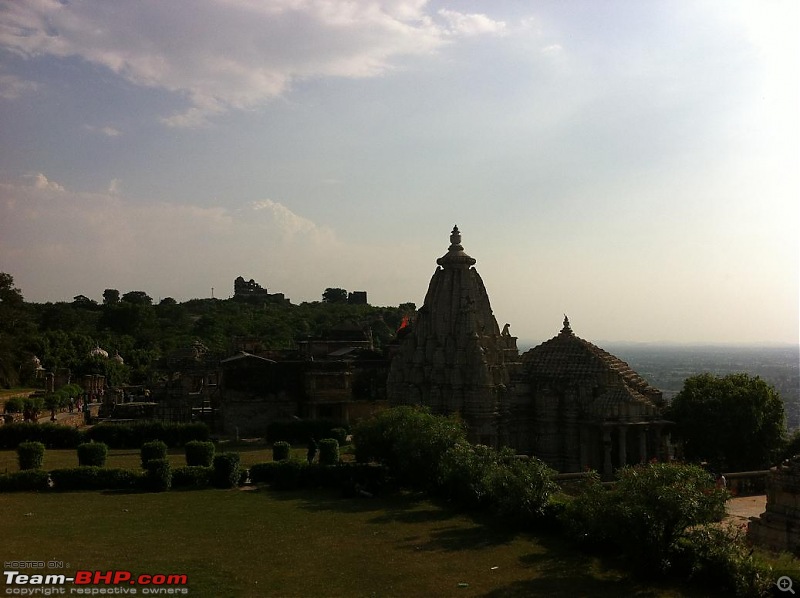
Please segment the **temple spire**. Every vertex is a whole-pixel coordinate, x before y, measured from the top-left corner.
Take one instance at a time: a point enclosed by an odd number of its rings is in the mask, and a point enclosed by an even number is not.
[[[450,267],[463,268],[467,268],[475,264],[476,260],[465,253],[461,241],[461,234],[456,224],[450,235],[450,245],[447,254],[437,260],[437,264],[446,268]]]
[[[566,314],[565,313],[563,323],[563,327],[561,332],[565,334],[572,334],[572,331],[569,320]]]

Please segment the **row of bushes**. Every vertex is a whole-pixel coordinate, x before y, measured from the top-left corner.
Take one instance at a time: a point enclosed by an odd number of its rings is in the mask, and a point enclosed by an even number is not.
[[[142,471],[86,465],[73,468],[56,469],[49,472],[39,469],[32,469],[0,475],[0,492],[30,491],[119,490],[131,490],[140,489],[156,492],[165,491],[171,488],[202,488],[210,486],[221,488],[228,488],[240,485],[244,480],[240,465],[239,455],[235,453],[222,453],[214,457],[212,466],[186,466],[173,469],[167,459],[159,458],[148,459]]]
[[[45,447],[43,443],[34,441],[20,443],[17,448],[19,466],[20,470],[41,469],[43,465]],[[215,454],[215,447],[212,442],[200,441],[188,441],[185,446],[187,466],[212,466]],[[108,447],[105,443],[95,442],[78,444],[77,451],[79,466],[89,466],[104,467],[107,459]],[[142,467],[146,469],[149,462],[155,460],[166,460],[168,448],[165,442],[157,440],[143,443],[140,450]]]
[[[301,488],[339,488],[345,491],[359,488],[373,494],[381,491],[389,485],[388,470],[383,466],[375,464],[339,463],[334,465],[314,464],[296,460],[284,460],[256,464],[250,467],[249,476],[252,483],[265,483],[277,490],[291,490]]]
[[[324,438],[318,442],[319,454],[319,463],[326,465],[333,465],[338,463],[340,458],[339,451],[340,441],[335,438]],[[273,461],[282,461],[290,458],[291,444],[285,441],[278,441],[273,444]]]
[[[80,444],[86,442],[101,442],[112,448],[137,448],[147,441],[160,440],[171,447],[182,446],[191,441],[207,441],[210,436],[208,426],[203,423],[178,423],[154,421],[144,421],[127,424],[99,424],[87,429],[83,429],[50,423],[14,423],[0,426],[0,448],[15,449],[21,442],[32,441],[42,442],[49,448],[75,448]]]
[[[267,426],[266,437],[268,442],[273,443],[283,441],[295,444],[305,444],[312,438],[334,438],[338,440],[340,445],[344,445],[349,431],[348,425],[341,422],[329,420],[289,420],[287,421],[273,421]]]

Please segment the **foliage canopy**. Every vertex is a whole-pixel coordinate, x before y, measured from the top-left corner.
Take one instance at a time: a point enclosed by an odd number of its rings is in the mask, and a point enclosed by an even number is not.
[[[682,441],[685,457],[691,461],[705,461],[718,470],[732,471],[758,469],[774,464],[785,445],[785,415],[783,402],[775,389],[759,377],[753,377],[742,373],[719,377],[709,374],[704,374],[687,378],[681,391],[673,400],[667,412],[667,418],[675,422],[674,434]]]

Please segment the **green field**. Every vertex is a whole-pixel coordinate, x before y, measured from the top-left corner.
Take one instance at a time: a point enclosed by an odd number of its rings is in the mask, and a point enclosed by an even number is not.
[[[187,574],[190,595],[199,597],[332,596],[667,596],[706,595],[644,585],[592,557],[579,554],[557,538],[532,535],[485,524],[410,494],[370,499],[344,499],[331,492],[277,492],[259,489],[233,490],[174,491],[160,494],[118,493],[7,494],[3,496],[3,560],[63,560],[64,570],[42,572],[70,574],[79,569],[100,570],[127,569],[136,574]]]

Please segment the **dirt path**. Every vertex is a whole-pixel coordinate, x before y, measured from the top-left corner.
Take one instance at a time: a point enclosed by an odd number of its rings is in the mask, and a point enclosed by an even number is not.
[[[759,517],[766,509],[766,495],[758,495],[756,496],[738,497],[729,500],[726,506],[728,515],[725,521],[732,525],[740,526],[748,523],[751,517]]]

